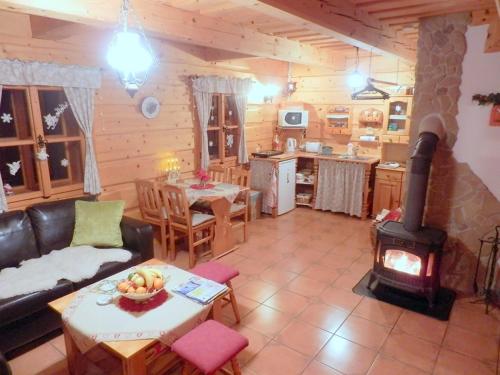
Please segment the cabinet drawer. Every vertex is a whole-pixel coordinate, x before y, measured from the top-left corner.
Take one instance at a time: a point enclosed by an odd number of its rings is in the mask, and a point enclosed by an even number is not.
[[[402,179],[403,173],[399,171],[394,171],[382,169],[377,169],[376,172],[376,178],[391,181],[402,181]]]

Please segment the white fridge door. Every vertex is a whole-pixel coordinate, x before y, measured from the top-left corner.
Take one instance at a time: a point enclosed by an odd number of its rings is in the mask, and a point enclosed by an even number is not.
[[[292,210],[295,208],[295,188],[296,158],[291,160],[285,161],[279,163],[278,195],[278,216]]]

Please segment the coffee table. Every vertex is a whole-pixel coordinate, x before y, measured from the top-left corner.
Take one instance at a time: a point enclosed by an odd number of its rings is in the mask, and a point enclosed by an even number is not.
[[[141,340],[113,341],[106,341],[99,344],[100,347],[120,360],[122,365],[122,373],[125,375],[147,375],[147,366],[153,361],[161,361],[161,370],[163,371],[174,365],[178,360],[177,356],[156,339],[145,339]],[[73,375],[85,374],[86,361],[66,327],[63,325],[64,338],[69,372]],[[61,315],[67,306],[69,306],[77,292],[74,292],[49,303],[49,307]],[[221,321],[222,295],[213,301],[212,312],[212,318]],[[156,259],[151,259],[139,265],[165,265],[166,263]]]

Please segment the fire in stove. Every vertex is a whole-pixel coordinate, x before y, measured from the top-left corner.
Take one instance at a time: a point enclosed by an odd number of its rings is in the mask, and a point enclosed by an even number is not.
[[[383,261],[386,268],[394,269],[394,270],[408,274],[417,276],[420,275],[421,265],[421,261],[419,257],[404,251],[398,250],[389,249],[385,251],[385,256]]]

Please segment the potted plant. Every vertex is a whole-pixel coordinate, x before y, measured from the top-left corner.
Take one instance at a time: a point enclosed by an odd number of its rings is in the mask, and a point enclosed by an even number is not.
[[[490,126],[500,126],[500,93],[491,93],[487,95],[476,94],[472,97],[473,101],[477,101],[479,105],[484,105],[493,104],[490,116]]]

